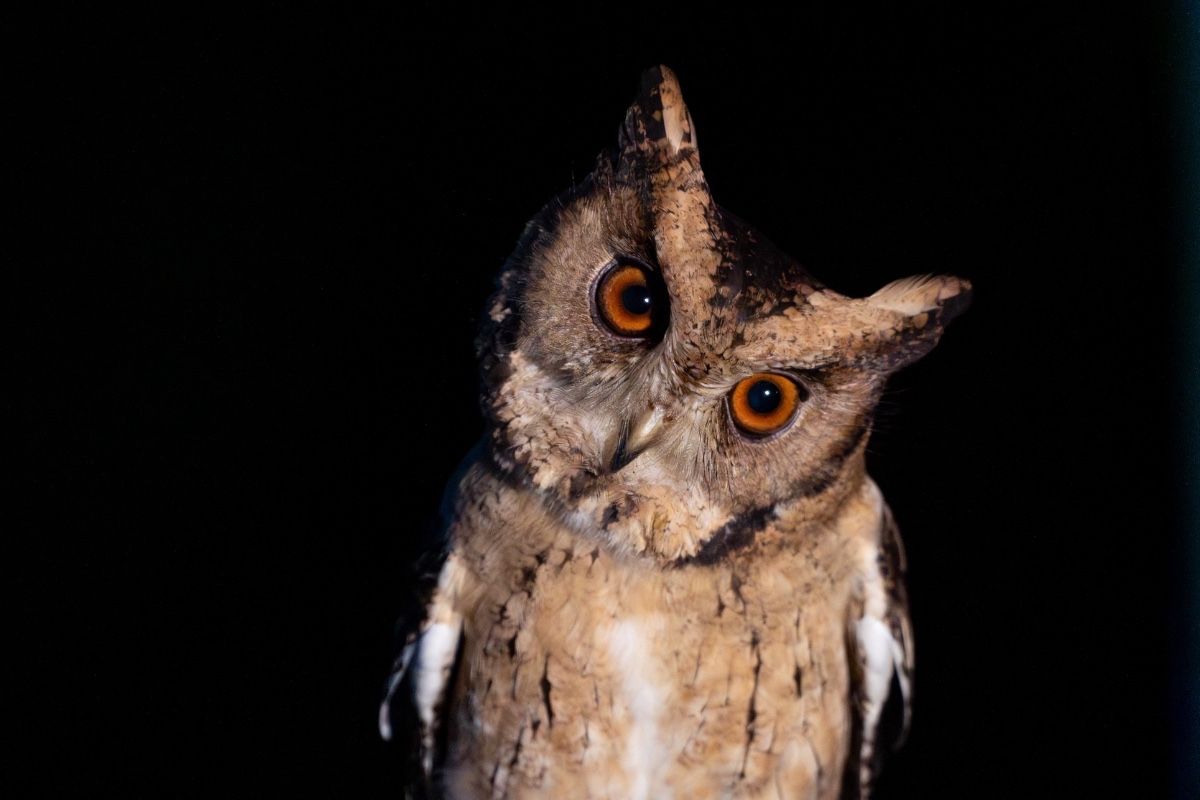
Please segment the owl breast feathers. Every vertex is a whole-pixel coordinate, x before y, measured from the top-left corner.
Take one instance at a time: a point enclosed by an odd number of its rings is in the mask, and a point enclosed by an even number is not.
[[[863,468],[873,411],[889,373],[926,354],[970,297],[969,283],[946,275],[901,279],[862,299],[834,293],[713,200],[701,169],[695,127],[670,69],[648,70],[613,149],[602,153],[589,178],[545,207],[528,225],[499,278],[478,342],[488,434],[451,485],[443,545],[430,562],[424,611],[402,625],[405,637],[380,712],[380,731],[413,758],[409,795],[461,798],[827,798],[868,796],[884,750],[907,730],[913,662],[900,538],[881,494]]]

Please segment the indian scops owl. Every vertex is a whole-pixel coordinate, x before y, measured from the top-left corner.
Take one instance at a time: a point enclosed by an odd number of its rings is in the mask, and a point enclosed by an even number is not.
[[[412,619],[379,715],[384,738],[410,737],[415,769],[410,795],[461,798],[832,798],[868,795],[884,748],[881,719],[895,715],[897,732],[907,726],[914,654],[903,588],[904,554],[888,508],[863,466],[872,415],[889,373],[926,354],[969,298],[970,284],[955,277],[907,277],[858,300],[835,293],[714,201],[701,169],[695,128],[672,71],[660,66],[647,71],[613,150],[603,153],[589,178],[547,205],[528,225],[500,276],[479,340],[487,436],[448,491],[445,535],[424,615]]]

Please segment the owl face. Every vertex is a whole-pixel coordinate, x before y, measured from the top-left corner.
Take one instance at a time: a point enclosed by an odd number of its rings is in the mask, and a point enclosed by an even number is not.
[[[714,202],[701,172],[695,130],[673,74],[663,66],[645,73],[641,93],[627,114],[616,148],[601,155],[592,174],[575,189],[550,203],[530,222],[499,280],[479,342],[493,459],[506,473],[534,488],[562,520],[619,552],[674,563],[717,560],[775,520],[815,520],[838,504],[860,476],[873,411],[888,373],[932,349],[945,323],[966,304],[970,286],[955,277],[923,277],[898,281],[863,299],[847,298],[824,287],[763,237]]]

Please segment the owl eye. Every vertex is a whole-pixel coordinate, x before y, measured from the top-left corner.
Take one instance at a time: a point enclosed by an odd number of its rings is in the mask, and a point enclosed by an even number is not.
[[[601,277],[597,284],[595,302],[598,314],[605,324],[617,335],[629,337],[647,337],[661,330],[665,321],[667,306],[665,295],[656,275],[640,265],[626,262],[618,262],[609,268]]]
[[[729,397],[729,409],[734,422],[744,432],[753,436],[765,436],[781,430],[793,420],[800,403],[808,398],[808,391],[794,380],[786,376],[772,373],[760,373],[743,379],[734,387]]]

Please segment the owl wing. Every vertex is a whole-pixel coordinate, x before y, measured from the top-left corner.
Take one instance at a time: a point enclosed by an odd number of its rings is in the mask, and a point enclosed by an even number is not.
[[[398,743],[407,760],[402,766],[409,797],[420,798],[430,796],[430,781],[435,764],[440,757],[439,735],[444,731],[443,716],[448,688],[452,684],[461,651],[462,617],[452,604],[458,578],[458,561],[453,551],[446,546],[423,558],[417,592],[426,598],[416,611],[403,615],[397,625],[398,653],[386,683],[378,720],[380,735],[386,741]]]
[[[907,734],[911,717],[912,680],[914,667],[914,650],[905,584],[906,559],[900,533],[889,508],[884,503],[877,545],[869,551],[865,570],[861,613],[851,621],[850,642],[855,670],[854,698],[856,703],[855,736],[858,745],[856,757],[851,760],[857,767],[856,774],[848,775],[847,784],[857,785],[858,792],[849,791],[846,795],[867,798],[882,761],[883,751],[877,744],[882,741],[893,749],[900,746]]]
[[[455,529],[451,521],[463,479],[484,452],[480,443],[467,454],[448,483],[441,502],[440,537],[417,562],[406,605],[396,626],[397,654],[385,686],[378,717],[380,735],[385,740],[396,744],[403,755],[402,778],[409,798],[432,797],[432,775],[444,752],[445,714],[448,691],[454,682],[462,650],[463,619],[455,603],[466,576],[456,549]]]

